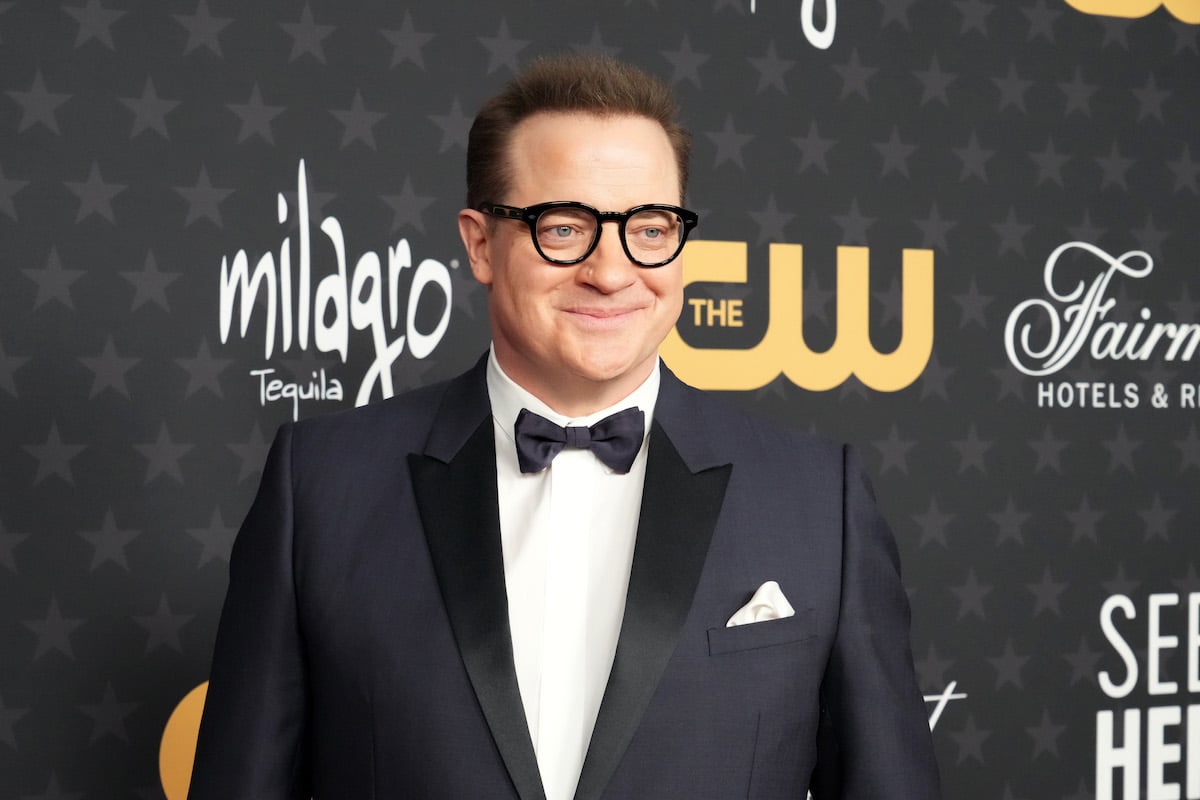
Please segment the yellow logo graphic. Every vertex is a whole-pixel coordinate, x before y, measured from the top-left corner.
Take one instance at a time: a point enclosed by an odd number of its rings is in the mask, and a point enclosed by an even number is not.
[[[801,388],[819,391],[834,388],[854,374],[868,387],[881,391],[897,391],[915,382],[927,364],[933,345],[933,251],[920,249],[903,250],[903,334],[895,351],[883,355],[874,348],[869,336],[869,248],[840,246],[837,251],[837,336],[832,346],[822,353],[812,352],[803,338],[803,247],[796,244],[771,244],[769,250],[770,299],[767,331],[759,343],[748,349],[691,347],[674,328],[660,349],[665,362],[686,382],[703,389],[737,391],[758,389],[782,374]],[[688,243],[685,258],[685,284],[698,282],[743,283],[747,281],[747,246],[745,242],[699,241]],[[707,311],[723,325],[729,325],[741,307],[709,304]],[[698,322],[704,321],[701,306],[693,308]]]
[[[186,800],[191,777],[200,723],[208,686],[207,681],[194,689],[183,698],[172,713],[165,727],[160,747],[159,758],[160,780],[167,800]]]
[[[1092,15],[1131,18],[1139,18],[1149,15],[1160,7],[1164,8],[1182,22],[1193,24],[1200,24],[1200,0],[1065,0],[1070,6],[1081,12]]]

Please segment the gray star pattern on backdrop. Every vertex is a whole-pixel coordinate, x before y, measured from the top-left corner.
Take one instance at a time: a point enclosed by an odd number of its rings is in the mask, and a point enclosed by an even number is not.
[[[506,19],[501,18],[496,35],[491,37],[479,37],[479,42],[487,52],[489,57],[487,72],[490,76],[502,67],[515,74],[519,69],[519,54],[529,46],[530,40],[519,39],[511,37]]]
[[[183,648],[180,639],[180,631],[195,615],[177,614],[172,612],[165,593],[161,597],[157,608],[153,614],[134,616],[135,621],[148,633],[145,653],[150,654],[162,646],[178,653],[183,653]]]
[[[238,117],[240,124],[237,142],[240,143],[256,135],[269,144],[274,144],[274,137],[271,125],[272,121],[285,110],[284,106],[265,105],[258,82],[252,88],[247,102],[243,104],[227,104],[228,108]]]
[[[92,572],[110,562],[128,571],[129,565],[125,548],[140,535],[140,531],[132,529],[124,529],[117,526],[112,509],[110,507],[105,513],[101,529],[94,531],[80,531],[79,535],[93,547],[93,554],[88,570]]]
[[[93,379],[89,397],[94,397],[104,391],[111,390],[129,399],[130,394],[126,381],[126,373],[140,361],[140,359],[121,357],[115,347],[112,337],[108,336],[101,354],[94,357],[83,357],[79,359],[89,371],[93,372]]]
[[[74,309],[74,303],[71,293],[71,286],[85,274],[85,270],[68,269],[63,267],[55,247],[51,247],[45,267],[41,269],[24,269],[24,274],[38,286],[33,308],[35,311],[53,300],[70,309]]]
[[[356,90],[349,109],[341,110],[331,108],[330,112],[343,126],[343,133],[340,146],[344,148],[356,141],[360,141],[367,145],[371,150],[376,150],[373,127],[387,115],[380,112],[373,112],[366,109],[361,93]]]
[[[877,71],[877,68],[865,66],[860,61],[856,47],[851,52],[849,60],[846,64],[832,66],[834,70],[841,77],[842,83],[840,99],[844,100],[851,95],[857,95],[864,100],[870,100],[868,83]]]
[[[169,141],[170,137],[166,122],[166,116],[180,105],[179,101],[163,99],[158,95],[152,78],[147,77],[141,96],[120,98],[120,102],[134,114],[130,138],[134,139],[144,132],[153,131]]]
[[[745,170],[742,154],[743,148],[755,137],[751,134],[740,134],[735,129],[732,115],[727,115],[723,126],[720,131],[705,132],[705,136],[716,146],[716,152],[713,168],[718,168],[727,161],[731,161],[740,169]]]
[[[48,91],[40,69],[35,72],[29,91],[10,90],[6,92],[21,108],[22,114],[21,121],[18,126],[18,132],[24,132],[38,125],[43,126],[57,135],[60,131],[56,113],[59,107],[72,98],[71,94]]]
[[[24,446],[25,451],[37,460],[37,469],[33,482],[35,486],[53,475],[70,484],[74,484],[74,478],[70,465],[72,460],[85,450],[88,446],[80,444],[69,444],[64,442],[59,432],[57,423],[51,423],[45,443]]]
[[[442,153],[454,146],[466,150],[468,132],[473,118],[464,114],[459,100],[456,96],[452,101],[448,114],[442,115],[430,115],[430,118],[442,132],[442,137],[438,153]]]
[[[437,198],[433,196],[417,195],[413,189],[411,177],[406,176],[403,183],[400,194],[381,196],[382,201],[393,210],[393,218],[390,230],[394,232],[400,230],[414,229],[424,234],[425,226],[422,214]]]
[[[380,32],[393,47],[391,62],[389,66],[393,68],[406,63],[410,63],[425,71],[423,47],[435,38],[433,34],[422,32],[415,30],[410,11],[406,10],[399,29],[395,30],[381,30]]]
[[[947,95],[947,88],[958,78],[957,74],[943,71],[940,66],[939,60],[936,54],[931,57],[930,65],[927,70],[919,70],[912,73],[921,84],[922,92],[920,103],[922,107],[935,100],[939,100],[944,106],[949,106],[950,102]]]
[[[164,476],[171,477],[176,483],[183,484],[183,476],[179,461],[194,445],[173,442],[166,425],[163,423],[154,442],[134,445],[135,449],[146,459],[147,466],[144,484],[149,484],[157,478]]]
[[[197,566],[202,567],[211,561],[216,560],[228,563],[237,528],[227,525],[224,521],[219,509],[214,509],[209,524],[207,528],[188,528],[188,534],[201,543],[202,547]]]
[[[671,84],[678,84],[685,80],[689,81],[698,89],[702,88],[699,72],[700,67],[711,58],[708,54],[693,51],[687,33],[683,36],[678,50],[668,51],[662,51],[661,55],[668,61],[672,68],[670,79]]]
[[[113,23],[125,15],[125,11],[105,9],[98,0],[90,0],[83,6],[64,7],[63,11],[72,16],[79,25],[74,46],[78,48],[93,40],[100,42],[110,50],[114,50],[111,27]]]
[[[1026,18],[1029,24],[1026,41],[1031,42],[1040,39],[1045,39],[1050,45],[1055,43],[1054,23],[1062,16],[1063,12],[1057,8],[1052,8],[1047,5],[1047,0],[1037,0],[1032,8],[1021,8],[1022,13]]]
[[[33,656],[34,662],[51,653],[57,653],[70,659],[75,657],[70,637],[85,621],[81,619],[64,617],[59,608],[57,599],[52,596],[49,601],[45,619],[24,620],[23,625],[34,633],[37,639]]]
[[[235,190],[231,188],[218,188],[213,186],[206,167],[201,166],[194,186],[174,187],[174,191],[186,201],[188,208],[184,225],[188,226],[202,219],[207,219],[219,228],[224,226],[219,205],[228,198]]]
[[[170,311],[166,291],[169,286],[180,277],[180,273],[159,271],[157,261],[152,251],[148,251],[142,270],[121,271],[120,275],[135,289],[130,310],[135,311],[147,303],[153,303],[164,311]]]
[[[64,182],[68,189],[77,196],[80,202],[75,221],[80,222],[94,214],[100,216],[111,223],[116,223],[111,201],[127,187],[123,185],[108,183],[103,180],[98,163],[93,162],[86,180],[81,182]]]
[[[759,74],[759,80],[756,90],[759,94],[767,89],[772,88],[786,95],[788,91],[785,81],[786,74],[796,66],[797,62],[791,59],[780,58],[777,53],[775,41],[771,40],[768,44],[766,52],[762,58],[749,58],[748,60]]]
[[[202,47],[220,58],[222,54],[219,35],[233,20],[225,17],[213,16],[209,10],[207,0],[199,0],[195,13],[190,15],[173,15],[175,20],[187,30],[187,41],[184,46],[183,54],[187,55]]]
[[[92,719],[92,729],[88,743],[93,743],[106,736],[112,736],[123,742],[129,743],[129,738],[124,721],[140,704],[120,702],[111,684],[106,684],[101,700],[95,704],[84,704],[79,707],[81,711]]]
[[[290,63],[305,56],[310,56],[321,64],[325,64],[324,41],[336,30],[336,26],[316,23],[311,7],[306,3],[303,8],[298,22],[281,22],[280,26],[292,40],[291,48],[288,59]]]
[[[826,157],[830,149],[836,144],[836,140],[821,138],[816,122],[812,122],[805,137],[793,137],[792,142],[801,150],[801,157],[798,172],[803,173],[811,167],[828,175],[829,169]]]

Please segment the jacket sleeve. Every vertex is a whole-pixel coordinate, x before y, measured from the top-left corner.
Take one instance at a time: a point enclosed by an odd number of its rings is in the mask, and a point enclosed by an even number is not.
[[[232,798],[255,798],[261,800],[296,800],[309,797],[307,676],[299,621],[293,559],[292,425],[281,427],[268,456],[258,494],[236,538],[231,557],[229,586],[220,620],[208,692],[203,714],[189,794],[190,800],[228,800]]]
[[[854,450],[844,449],[844,519],[840,610],[836,637],[821,688],[821,716],[817,764],[812,787],[813,800],[935,800],[940,797],[939,777],[924,705],[915,676],[910,640],[910,612],[900,573],[898,550],[891,532],[879,512],[875,497]]]

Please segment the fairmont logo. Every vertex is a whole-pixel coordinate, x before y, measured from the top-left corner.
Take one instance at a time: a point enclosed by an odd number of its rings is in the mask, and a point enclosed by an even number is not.
[[[264,359],[270,359],[278,346],[279,352],[302,351],[336,352],[345,364],[350,352],[352,331],[369,332],[374,356],[359,385],[354,404],[364,406],[376,393],[384,399],[394,395],[391,367],[406,347],[414,358],[424,359],[436,349],[447,331],[452,305],[452,286],[449,271],[442,262],[427,257],[414,267],[410,243],[405,238],[381,251],[363,251],[350,270],[343,227],[336,217],[326,216],[318,226],[324,240],[313,241],[305,162],[300,160],[297,173],[297,202],[298,242],[285,234],[276,252],[265,251],[250,268],[251,258],[245,249],[239,249],[231,259],[222,256],[220,278],[220,338],[224,344],[232,332],[235,309],[239,309],[237,335],[249,339],[252,320],[260,315]],[[257,380],[261,404],[283,400],[293,403],[293,419],[298,417],[300,400],[342,400],[342,383],[322,370],[312,378],[290,383],[275,377],[270,366],[249,373]],[[442,295],[433,304],[444,309],[433,330],[424,333],[416,327],[417,311],[429,291]],[[291,213],[283,193],[277,195],[277,219],[280,226],[288,222]],[[329,264],[318,276],[314,261]],[[401,303],[401,287],[407,287],[407,303]]]
[[[1096,360],[1142,362],[1155,358],[1167,361],[1192,361],[1200,344],[1200,323],[1155,322],[1150,308],[1142,307],[1135,320],[1108,319],[1116,303],[1114,282],[1144,279],[1153,271],[1153,259],[1144,251],[1129,251],[1116,257],[1087,242],[1068,242],[1055,249],[1047,259],[1044,269],[1045,298],[1032,298],[1019,303],[1009,315],[1005,329],[1005,345],[1008,357],[1013,366],[1026,375],[1038,377],[1054,374],[1068,367],[1083,353]],[[1073,283],[1062,275],[1067,254],[1081,255],[1093,265],[1091,276]]]
[[[806,38],[810,44],[819,49],[827,49],[832,45],[836,31],[837,15],[837,7],[836,0],[823,0],[825,22],[823,27],[818,27],[816,23],[815,8],[815,0],[802,0],[800,16],[802,28]],[[756,0],[750,0],[750,8],[751,14],[755,14],[757,10]]]

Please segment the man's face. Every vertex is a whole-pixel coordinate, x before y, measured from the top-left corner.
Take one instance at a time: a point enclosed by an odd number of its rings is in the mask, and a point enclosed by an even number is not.
[[[561,413],[577,417],[615,403],[634,389],[651,373],[659,346],[679,316],[682,303],[682,258],[658,268],[641,268],[629,260],[621,246],[616,223],[605,223],[595,251],[581,263],[567,267],[548,263],[535,250],[527,225],[519,220],[492,219],[472,209],[460,212],[460,228],[476,279],[488,287],[493,340],[498,360],[510,377]],[[522,121],[512,133],[508,154],[512,182],[507,197],[487,198],[491,202],[521,207],[552,201],[577,200],[602,211],[622,211],[646,203],[681,204],[678,170],[670,142],[659,123],[637,116],[602,117],[589,114],[541,113]]]

